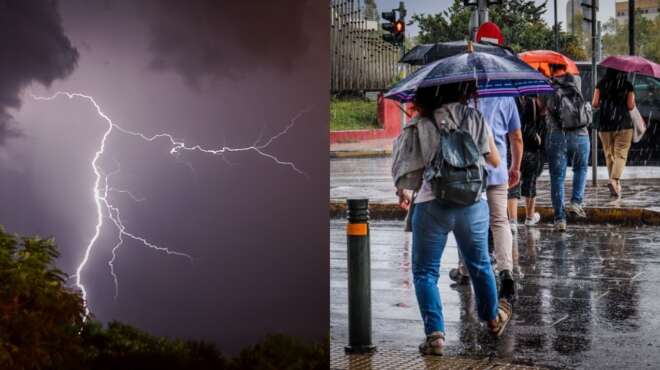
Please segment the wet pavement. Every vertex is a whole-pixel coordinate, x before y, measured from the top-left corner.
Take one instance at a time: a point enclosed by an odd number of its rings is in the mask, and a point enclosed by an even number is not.
[[[397,199],[395,195],[391,175],[391,157],[381,158],[351,158],[331,159],[330,164],[330,200],[340,200],[350,197],[364,197],[369,198],[371,202],[395,203]],[[607,182],[607,171],[605,167],[598,167],[599,188],[591,187],[591,171],[588,176],[585,199],[585,207],[641,208],[660,211],[660,167],[626,167],[622,181],[623,188],[622,197],[617,200],[612,199],[606,186]],[[537,201],[540,206],[550,206],[550,187],[548,174],[546,169],[537,182]],[[567,180],[566,194],[570,194],[571,184]],[[572,173],[569,167],[566,179],[572,179]]]
[[[542,370],[546,368],[541,367],[510,363],[494,358],[473,358],[454,356],[420,356],[416,353],[392,348],[375,352],[370,354],[353,355],[347,355],[341,345],[334,342],[331,346],[331,370],[373,370],[377,369],[434,370]]]
[[[446,355],[480,359],[489,358],[509,362],[556,368],[625,369],[660,369],[660,228],[626,228],[589,225],[572,227],[567,234],[557,233],[548,228],[528,229],[521,226],[516,240],[519,269],[523,277],[518,287],[519,298],[514,308],[514,316],[504,335],[498,340],[491,339],[474,314],[474,298],[470,287],[451,287],[447,272],[458,263],[456,244],[451,235],[443,256],[439,286],[443,300],[447,335]],[[418,312],[410,268],[411,236],[403,231],[403,223],[399,221],[371,222],[373,339],[380,351],[400,351],[412,357],[423,336],[423,326]],[[332,220],[331,225],[331,337],[333,348],[347,343],[347,285],[345,220]],[[340,355],[333,353],[333,363],[345,361]]]
[[[394,139],[390,138],[385,138],[383,139],[379,139],[365,140],[353,142],[332,143],[330,146],[331,157],[334,154],[345,154],[349,156],[361,156],[360,153],[364,153],[371,154],[371,156],[377,156],[379,153],[381,157],[391,155],[392,150],[392,146]]]

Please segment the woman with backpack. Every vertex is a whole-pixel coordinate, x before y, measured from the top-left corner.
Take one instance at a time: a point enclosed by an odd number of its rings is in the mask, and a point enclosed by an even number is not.
[[[607,69],[606,74],[597,84],[593,95],[592,104],[594,108],[600,108],[599,136],[603,145],[603,149],[609,176],[608,187],[612,196],[619,197],[622,189],[620,179],[623,173],[633,137],[633,126],[630,113],[635,107],[635,98],[633,86],[626,78],[626,73],[611,69]]]
[[[441,355],[445,344],[445,327],[438,282],[441,258],[450,232],[454,233],[460,253],[464,260],[474,287],[478,317],[486,322],[490,332],[497,336],[501,335],[511,317],[512,312],[510,304],[504,299],[498,300],[497,289],[488,251],[488,240],[489,211],[485,196],[485,170],[487,162],[498,167],[500,159],[492,136],[480,112],[466,105],[470,98],[476,99],[476,85],[473,81],[417,89],[415,103],[419,113],[404,129],[394,145],[392,172],[400,204],[405,209],[409,209],[413,235],[412,266],[415,290],[424,326],[426,338],[419,348],[422,354]],[[443,161],[454,163],[469,162],[479,169],[482,182],[466,184],[455,181],[451,184],[438,182],[437,175],[447,168]],[[451,199],[469,199],[469,196],[461,198],[466,192],[477,196],[461,205],[452,203]],[[456,180],[450,176],[444,176],[443,181]],[[416,192],[416,196],[410,197],[410,190]],[[451,148],[468,149],[463,152]],[[453,196],[445,197],[445,191]]]

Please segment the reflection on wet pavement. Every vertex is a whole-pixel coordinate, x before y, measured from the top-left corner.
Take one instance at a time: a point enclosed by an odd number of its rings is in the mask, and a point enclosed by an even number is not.
[[[470,287],[452,287],[447,272],[458,262],[455,240],[451,238],[443,256],[439,286],[443,300],[449,355],[485,357],[492,356],[508,361],[530,363],[552,367],[605,368],[659,368],[660,356],[660,230],[656,228],[620,228],[591,225],[571,227],[564,236],[547,228],[529,229],[520,226],[516,245],[518,249],[518,272],[523,278],[518,286],[519,297],[514,309],[514,316],[502,339],[493,340],[477,320],[474,309],[474,297]],[[393,221],[371,223],[373,337],[375,344],[381,348],[415,351],[423,336],[423,326],[417,309],[410,267],[410,234],[403,232],[403,223]],[[331,334],[333,343],[347,343],[347,294],[345,220],[332,220],[331,225]]]
[[[397,199],[395,195],[390,171],[391,165],[391,157],[383,158],[348,158],[331,160],[330,193],[330,198],[334,200],[352,197],[364,197],[369,198],[371,202],[378,202],[395,203]],[[591,187],[590,173],[585,199],[586,207],[644,208],[660,210],[660,167],[626,167],[622,181],[623,188],[622,197],[618,200],[610,197],[609,192],[606,186],[607,180],[606,168],[602,167],[599,171],[599,187],[595,189]],[[550,185],[547,170],[539,179],[537,186],[538,196],[537,201],[540,206],[550,206]],[[569,167],[566,177],[567,181],[566,194],[570,194],[572,174]]]

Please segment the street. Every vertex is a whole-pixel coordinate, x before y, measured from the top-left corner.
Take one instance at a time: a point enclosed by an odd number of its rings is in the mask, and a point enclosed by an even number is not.
[[[475,317],[473,292],[469,286],[452,286],[447,272],[457,264],[457,251],[454,239],[450,238],[443,257],[439,285],[444,307],[447,341],[446,356],[494,357],[510,362],[557,368],[617,369],[622,368],[655,368],[660,361],[660,340],[657,335],[660,330],[660,289],[660,230],[652,227],[628,228],[590,225],[573,227],[565,234],[556,233],[547,227],[532,228],[520,227],[517,245],[520,278],[518,289],[519,298],[514,307],[514,317],[500,340],[493,340]],[[373,338],[381,353],[390,349],[414,354],[423,337],[423,329],[417,306],[410,267],[411,236],[403,231],[402,221],[376,221],[371,223],[371,258]],[[331,339],[333,345],[347,343],[347,274],[345,220],[332,220],[331,225]]]

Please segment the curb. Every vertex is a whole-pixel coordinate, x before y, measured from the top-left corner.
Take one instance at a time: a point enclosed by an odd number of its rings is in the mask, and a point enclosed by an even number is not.
[[[594,207],[584,207],[587,214],[587,219],[569,218],[569,221],[580,224],[613,224],[631,226],[651,225],[656,226],[660,225],[660,212],[641,208],[616,208]],[[369,203],[369,214],[371,219],[382,220],[401,220],[405,219],[407,212],[400,208],[398,204],[390,203]],[[341,201],[331,201],[329,205],[330,218],[346,218],[346,203]],[[541,216],[541,222],[552,223],[554,213],[552,207],[544,206],[537,206],[536,210]],[[524,207],[519,207],[520,222],[524,216]]]
[[[330,151],[330,158],[373,158],[388,157],[392,155],[392,151],[384,149],[385,150],[361,150],[359,151],[349,150],[341,151],[343,150]]]

